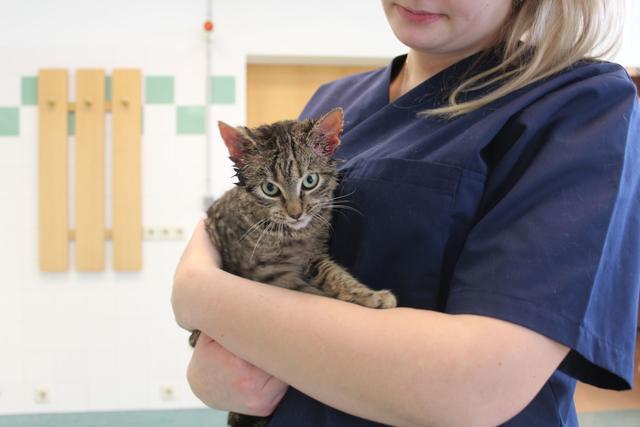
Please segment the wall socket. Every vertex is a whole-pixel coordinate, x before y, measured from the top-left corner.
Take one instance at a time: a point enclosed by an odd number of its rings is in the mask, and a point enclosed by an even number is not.
[[[177,226],[152,226],[150,227],[143,227],[143,236],[144,240],[183,240],[186,238],[184,228]]]
[[[174,386],[172,385],[161,385],[159,389],[160,397],[161,400],[166,401],[172,401],[176,399],[176,391]]]
[[[50,393],[48,389],[44,387],[39,387],[34,390],[34,402],[37,404],[46,404],[50,402]]]

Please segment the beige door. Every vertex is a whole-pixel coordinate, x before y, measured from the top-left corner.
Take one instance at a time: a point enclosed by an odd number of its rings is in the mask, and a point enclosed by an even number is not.
[[[309,99],[321,84],[352,74],[368,71],[380,67],[308,65],[285,65],[249,64],[247,70],[247,122],[250,127],[285,119],[296,119]]]

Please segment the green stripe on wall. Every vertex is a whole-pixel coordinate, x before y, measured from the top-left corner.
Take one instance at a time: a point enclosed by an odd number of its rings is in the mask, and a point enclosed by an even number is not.
[[[35,414],[0,416],[0,427],[142,427],[226,427],[227,412],[205,409],[187,410],[130,411],[116,412],[94,412],[50,414]],[[640,410],[619,411],[586,413],[579,415],[580,427],[636,427],[640,425]]]
[[[235,104],[235,76],[210,76],[211,90],[209,102],[213,104]]]
[[[105,100],[108,101],[112,101],[112,81],[111,76],[106,76],[105,79]]]
[[[204,409],[196,409],[194,410],[131,411],[115,412],[96,412],[49,414],[37,414],[0,416],[0,427],[226,427],[227,412]]]
[[[21,101],[22,105],[37,105],[38,102],[37,97],[37,76],[23,76],[21,79]]]
[[[178,135],[195,134],[205,134],[205,107],[201,106],[176,106],[176,131]]]
[[[75,125],[76,121],[75,117],[75,112],[73,111],[69,111],[68,114],[68,135],[73,136],[75,136]]]
[[[20,112],[18,107],[0,107],[0,136],[18,136],[20,128]]]
[[[38,105],[37,92],[38,94],[37,76],[22,76],[21,81],[21,105]],[[112,83],[111,76],[105,76],[105,101],[111,101]]]
[[[640,410],[622,410],[620,411],[611,411],[587,413],[583,413],[578,415],[580,427],[636,427],[640,426]]]
[[[174,76],[145,76],[145,99],[147,104],[172,104],[174,101]]]

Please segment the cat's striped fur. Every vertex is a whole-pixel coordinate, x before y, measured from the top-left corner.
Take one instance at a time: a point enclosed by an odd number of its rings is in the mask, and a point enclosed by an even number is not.
[[[283,121],[254,128],[233,128],[220,123],[220,129],[235,165],[239,181],[238,186],[228,191],[210,207],[207,213],[206,227],[212,241],[220,251],[224,270],[249,279],[281,287],[339,299],[374,308],[392,308],[397,304],[394,295],[388,290],[371,290],[330,259],[327,253],[332,210],[344,207],[344,201],[334,198],[338,177],[332,155],[338,144],[343,122],[342,110],[336,109],[317,120],[295,121]],[[252,417],[230,413],[228,421],[232,427],[266,425],[268,418]],[[266,182],[277,186],[277,195],[268,196],[264,188]],[[190,339],[191,346],[195,346],[199,332],[195,330]],[[314,188],[308,188],[313,174],[318,178]]]

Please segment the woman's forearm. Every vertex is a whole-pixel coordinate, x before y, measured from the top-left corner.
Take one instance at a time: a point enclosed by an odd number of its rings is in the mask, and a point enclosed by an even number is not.
[[[375,310],[340,301],[282,289],[250,281],[213,268],[205,268],[190,276],[191,322],[235,354],[321,402],[348,413],[387,424],[399,426],[451,425],[494,425],[514,415],[528,403],[553,371],[554,365],[542,372],[535,367],[524,371],[521,365],[528,351],[534,366],[542,356],[529,334],[538,335],[511,324],[477,316],[455,316],[422,310],[404,308]],[[495,342],[508,343],[511,338],[516,348],[505,351]]]

